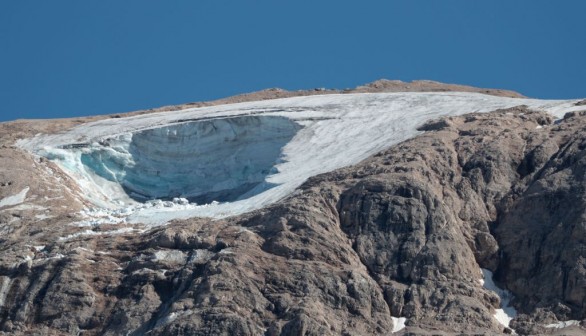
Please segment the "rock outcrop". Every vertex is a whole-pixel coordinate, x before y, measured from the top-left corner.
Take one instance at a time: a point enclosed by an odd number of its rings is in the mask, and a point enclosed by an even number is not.
[[[19,193],[27,185],[44,208],[8,206],[0,208],[0,334],[137,335],[389,335],[394,328],[394,317],[408,318],[403,334],[504,334],[512,332],[493,317],[500,304],[499,296],[481,286],[481,267],[493,271],[496,284],[514,294],[512,304],[520,314],[509,324],[518,334],[576,333],[585,332],[579,324],[565,329],[546,328],[547,324],[586,318],[586,235],[584,223],[586,204],[586,113],[572,113],[555,122],[550,115],[521,106],[512,109],[433,120],[420,127],[421,135],[379,153],[357,165],[310,178],[290,197],[265,209],[220,220],[193,218],[150,229],[130,225],[90,226],[85,234],[72,234],[72,225],[81,225],[73,214],[85,205],[76,196],[76,186],[51,165],[8,145],[0,150],[3,169],[0,173],[1,196]]]

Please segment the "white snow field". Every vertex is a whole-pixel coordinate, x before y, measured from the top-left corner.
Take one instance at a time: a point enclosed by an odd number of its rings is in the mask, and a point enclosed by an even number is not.
[[[264,207],[289,195],[309,177],[356,163],[375,153],[418,134],[416,128],[429,119],[475,112],[487,112],[502,108],[524,105],[562,117],[566,112],[585,109],[573,104],[579,100],[546,100],[506,98],[473,93],[450,92],[446,93],[374,93],[310,96],[223,105],[102,120],[81,125],[61,134],[41,135],[21,140],[16,145],[54,161],[81,186],[87,199],[100,209],[131,223],[162,224],[172,219],[202,216],[219,218],[238,214]]]

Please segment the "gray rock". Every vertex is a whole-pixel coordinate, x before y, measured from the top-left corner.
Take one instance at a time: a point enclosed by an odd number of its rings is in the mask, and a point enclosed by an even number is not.
[[[135,335],[389,335],[393,327],[392,316],[409,318],[403,334],[481,334],[490,335],[511,333],[492,317],[500,303],[497,295],[481,287],[481,267],[493,271],[498,285],[511,291],[520,314],[510,325],[520,334],[557,333],[543,325],[586,317],[586,252],[584,227],[586,120],[584,113],[569,114],[554,126],[551,116],[522,107],[437,120],[420,127],[424,134],[379,153],[357,165],[310,178],[294,195],[265,209],[223,220],[187,219],[139,233],[89,235],[58,239],[72,234],[71,222],[79,220],[73,213],[85,205],[66,176],[46,174],[51,162],[36,162],[34,158],[11,147],[1,147],[0,193],[15,194],[27,184],[50,219],[36,220],[40,210],[0,210],[0,334]],[[402,89],[406,83],[381,81],[358,90]],[[441,90],[436,82],[408,83]],[[52,190],[59,176],[63,187]],[[567,331],[583,332],[581,325]]]

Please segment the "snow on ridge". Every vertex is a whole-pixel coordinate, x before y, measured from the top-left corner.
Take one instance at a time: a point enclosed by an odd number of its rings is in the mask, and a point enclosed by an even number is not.
[[[418,134],[416,128],[429,119],[475,112],[486,112],[521,105],[550,112],[558,118],[567,112],[584,109],[573,104],[579,100],[546,100],[509,98],[461,92],[423,93],[406,92],[402,93],[380,93],[340,94],[298,97],[196,108],[173,112],[163,112],[129,117],[107,119],[80,125],[62,134],[41,135],[19,141],[17,145],[38,155],[45,156],[58,163],[63,170],[76,180],[86,193],[85,197],[98,207],[114,211],[129,211],[118,216],[130,223],[161,224],[173,219],[199,216],[217,218],[235,215],[263,207],[286,197],[308,178],[315,175],[357,163],[373,154]],[[281,149],[280,158],[274,162],[274,166],[263,182],[234,201],[205,205],[190,204],[180,207],[141,207],[136,200],[130,199],[121,185],[96,174],[83,163],[80,155],[102,150],[105,156],[104,139],[115,139],[126,154],[134,133],[174,125],[246,116],[286,118],[301,126],[294,135]],[[107,170],[107,175],[120,176],[119,172]]]

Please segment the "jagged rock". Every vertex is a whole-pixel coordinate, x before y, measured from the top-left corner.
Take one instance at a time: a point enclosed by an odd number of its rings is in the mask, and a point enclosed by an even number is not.
[[[405,335],[507,334],[511,332],[492,317],[500,302],[498,295],[482,287],[480,267],[493,271],[498,285],[514,294],[513,304],[521,314],[509,325],[520,334],[562,333],[544,325],[586,317],[586,233],[584,229],[586,115],[576,112],[555,123],[549,115],[522,106],[485,114],[472,114],[431,121],[419,128],[426,133],[376,154],[357,165],[309,178],[296,193],[280,202],[251,213],[219,220],[197,218],[181,220],[146,230],[111,234],[125,224],[90,229],[83,235],[73,233],[72,227],[82,219],[73,213],[87,205],[76,196],[77,187],[48,162],[37,164],[35,158],[14,148],[0,148],[3,169],[0,176],[2,195],[16,194],[27,185],[45,208],[0,211],[0,334],[169,335],[389,335],[394,326],[393,317],[407,317]],[[432,82],[410,83],[380,81],[369,86],[372,91],[416,85],[422,88],[451,89]],[[584,332],[580,325],[563,330],[569,333]],[[18,122],[17,132],[25,132],[26,122]],[[270,90],[263,95],[282,95],[284,91]],[[13,139],[11,135],[0,133],[0,139]],[[53,168],[51,175],[45,172],[47,165]],[[54,125],[43,129],[61,129]]]

